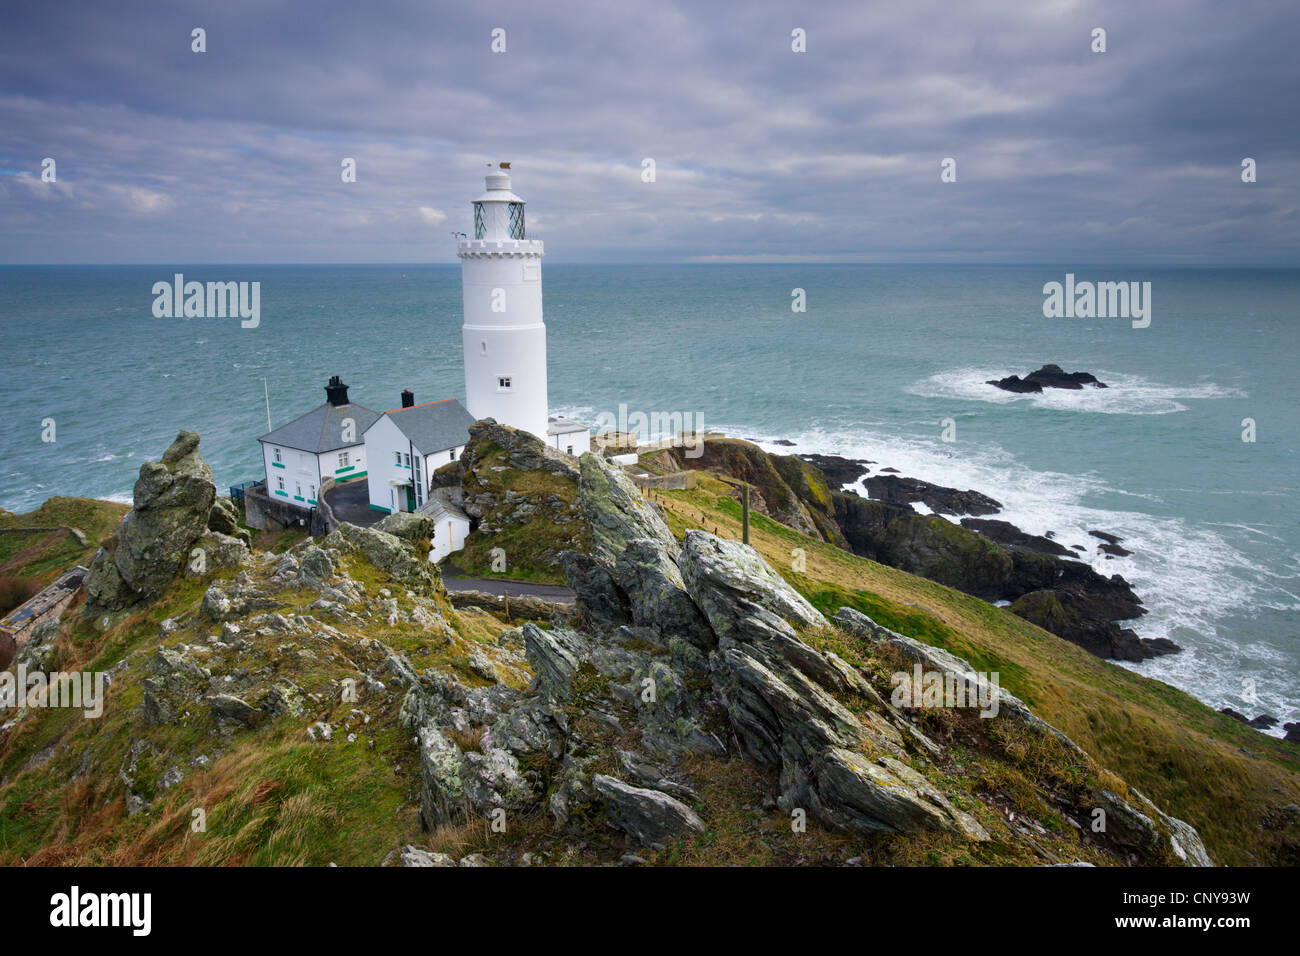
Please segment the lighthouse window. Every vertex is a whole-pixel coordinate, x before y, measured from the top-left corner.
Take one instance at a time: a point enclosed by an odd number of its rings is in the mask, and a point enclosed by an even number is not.
[[[509,203],[509,233],[511,238],[521,240],[525,238],[525,229],[524,204],[520,203]]]
[[[481,239],[485,238],[486,228],[483,204],[479,202],[473,204],[474,217],[475,239]]]
[[[502,391],[510,390],[512,386],[512,378],[508,376],[498,378],[498,388]]]
[[[280,448],[274,448],[274,460],[278,463],[282,463],[282,456]]]
[[[395,452],[395,458],[397,466],[401,466],[402,462],[402,453],[398,452]]]
[[[349,452],[341,452],[338,457],[338,467],[343,468],[347,467],[349,462]]]

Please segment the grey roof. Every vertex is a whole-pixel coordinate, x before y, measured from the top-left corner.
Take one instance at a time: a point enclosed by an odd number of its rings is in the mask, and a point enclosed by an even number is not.
[[[590,430],[588,426],[573,420],[561,417],[552,416],[548,420],[548,434],[552,435],[573,433]]]
[[[320,453],[362,445],[364,431],[380,417],[380,413],[354,403],[338,406],[326,403],[261,437],[260,441],[315,453]],[[344,420],[349,418],[355,422],[354,440],[345,442],[342,437]]]
[[[447,518],[454,517],[468,522],[468,516],[458,507],[443,498],[431,497],[419,508],[417,512],[427,515],[437,523]]]
[[[384,413],[422,454],[427,455],[467,444],[469,440],[469,428],[477,420],[455,399],[447,399],[388,411]]]

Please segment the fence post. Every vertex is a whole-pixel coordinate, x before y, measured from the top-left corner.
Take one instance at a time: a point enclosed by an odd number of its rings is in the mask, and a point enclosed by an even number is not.
[[[748,546],[750,540],[749,529],[749,495],[750,487],[747,482],[742,487],[742,542]]]

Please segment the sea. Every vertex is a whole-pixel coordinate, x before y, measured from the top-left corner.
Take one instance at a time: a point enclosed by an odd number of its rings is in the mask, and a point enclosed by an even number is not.
[[[637,413],[671,423],[675,415],[776,451],[859,457],[933,483],[982,491],[1005,505],[998,517],[1085,550],[1084,560],[1130,581],[1150,612],[1133,625],[1141,637],[1170,637],[1185,650],[1128,667],[1186,690],[1211,706],[1300,720],[1300,412],[1296,371],[1300,351],[1300,270],[1061,265],[1005,266],[813,264],[579,264],[553,262],[543,267],[551,412],[589,422]],[[5,357],[4,414],[0,416],[0,506],[26,512],[55,494],[128,500],[141,462],[158,457],[180,428],[196,429],[221,487],[261,477],[258,436],[277,426],[322,403],[326,379],[340,374],[354,400],[379,411],[398,406],[401,389],[412,388],[417,401],[464,396],[458,264],[381,266],[94,266],[0,267],[0,353]],[[246,329],[238,318],[156,318],[153,287],[177,274],[189,281],[260,282],[260,322]],[[1074,282],[1150,282],[1150,324],[1138,329],[1129,318],[1046,318],[1044,285]],[[1091,372],[1110,387],[1019,396],[991,387],[986,380],[1030,372],[1045,363]],[[1090,529],[1119,535],[1131,555],[1106,559]]]

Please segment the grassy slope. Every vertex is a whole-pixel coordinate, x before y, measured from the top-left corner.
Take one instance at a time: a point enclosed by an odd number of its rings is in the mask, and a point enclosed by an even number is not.
[[[1095,657],[1002,609],[944,586],[892,569],[798,534],[763,516],[751,516],[751,542],[765,558],[824,612],[851,604],[885,625],[958,654],[981,670],[998,671],[1002,685],[1027,702],[1039,715],[1064,731],[1103,765],[1152,798],[1164,811],[1195,824],[1216,862],[1227,864],[1297,863],[1297,847],[1278,825],[1283,805],[1300,802],[1300,748],[1259,733],[1203,705],[1188,694]],[[698,490],[652,494],[666,508],[674,532],[706,525],[739,538],[740,510],[727,485],[704,475]],[[803,574],[793,570],[793,549],[804,549],[806,564]]]
[[[160,644],[202,646],[214,626],[197,622],[160,643],[159,623],[194,607],[211,581],[232,577],[232,573],[174,582],[162,602],[126,617],[102,635],[76,611],[66,615],[54,668],[100,671],[125,660],[127,669],[113,673],[114,686],[102,719],[85,719],[79,709],[36,709],[0,738],[0,865],[237,865],[375,865],[402,844],[424,840],[415,815],[419,783],[418,759],[398,718],[402,695],[361,693],[359,703],[341,702],[338,680],[358,674],[348,662],[366,659],[366,636],[406,655],[416,669],[435,667],[472,686],[485,682],[466,666],[468,645],[493,646],[502,624],[482,613],[444,610],[460,642],[451,645],[412,625],[367,627],[364,634],[343,632],[341,638],[300,644],[310,655],[283,652],[284,634],[261,637],[246,630],[239,669],[293,681],[315,699],[301,717],[284,717],[255,731],[222,731],[203,705],[173,725],[147,726],[138,712],[154,649]],[[158,754],[144,757],[135,777],[154,803],[151,811],[128,817],[120,769],[133,743],[153,745]],[[348,559],[348,570],[371,596],[390,583],[360,559]],[[277,595],[281,613],[294,613],[316,597],[315,592],[289,591]],[[333,740],[310,742],[305,729],[317,720],[331,723]],[[186,774],[180,782],[164,788],[161,777],[174,766]],[[206,813],[206,832],[191,830],[196,808]],[[198,756],[211,757],[206,766],[192,762]]]
[[[98,548],[100,540],[111,534],[129,509],[127,504],[81,498],[57,497],[48,500],[37,510],[24,514],[0,513],[0,528],[36,527],[41,528],[75,527],[84,532],[89,542],[83,547],[70,532],[63,530],[44,532],[21,532],[0,534],[0,574],[31,578],[41,585],[47,584],[63,570],[75,564],[88,565]]]

